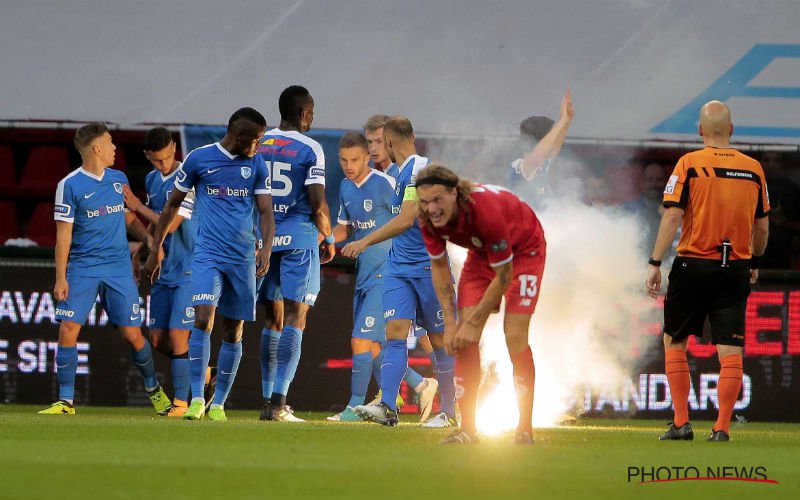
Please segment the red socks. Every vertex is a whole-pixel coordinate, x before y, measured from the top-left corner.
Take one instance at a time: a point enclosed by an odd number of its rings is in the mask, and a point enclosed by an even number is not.
[[[665,352],[665,369],[668,380],[672,400],[674,408],[674,426],[680,427],[689,421],[688,414],[688,400],[690,389],[690,384],[689,369],[686,354],[682,349],[667,349]]]
[[[532,408],[534,396],[535,369],[530,346],[527,346],[526,349],[511,356],[515,386],[519,411],[519,421],[517,432],[527,432],[532,434]]]
[[[481,379],[481,371],[479,347],[477,343],[459,351],[456,360],[455,366],[456,388],[456,394],[461,414],[461,429],[474,435],[476,432],[476,407],[477,403],[478,389]]]
[[[730,354],[721,359],[721,367],[719,375],[718,386],[719,411],[718,418],[714,426],[714,430],[722,430],[729,434],[730,422],[736,400],[737,400],[742,383],[743,373],[743,367],[742,356],[738,354]]]

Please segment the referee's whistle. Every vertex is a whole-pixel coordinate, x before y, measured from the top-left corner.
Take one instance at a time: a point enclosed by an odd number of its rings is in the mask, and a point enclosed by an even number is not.
[[[725,268],[729,267],[729,260],[732,248],[731,242],[726,238],[722,243],[720,248],[722,256],[721,267]]]

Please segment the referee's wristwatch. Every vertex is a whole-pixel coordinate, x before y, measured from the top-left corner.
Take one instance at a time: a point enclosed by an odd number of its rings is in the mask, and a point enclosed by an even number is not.
[[[657,260],[651,257],[648,261],[648,264],[656,267],[660,267],[662,263],[662,261],[661,260]]]

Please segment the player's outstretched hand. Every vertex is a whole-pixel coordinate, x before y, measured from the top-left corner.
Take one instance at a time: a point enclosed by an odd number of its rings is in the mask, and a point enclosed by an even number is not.
[[[163,247],[159,247],[158,251],[156,252],[151,251],[145,264],[144,270],[146,275],[149,279],[151,284],[155,282],[160,277],[161,269],[161,265],[164,255]]]
[[[364,251],[368,247],[360,240],[356,240],[345,245],[342,249],[341,253],[346,257],[354,259],[358,257],[358,255]]]
[[[265,276],[269,268],[271,253],[271,248],[262,247],[262,248],[258,250],[256,257],[256,275],[259,277]]]
[[[334,243],[327,243],[323,241],[319,247],[320,263],[325,264],[329,262],[334,258],[336,251]]]
[[[137,212],[141,208],[142,204],[141,200],[135,195],[127,184],[123,184],[123,194],[125,203],[130,211]]]
[[[562,99],[560,111],[560,120],[571,121],[574,115],[574,112],[571,94],[571,89],[567,88],[565,95]]]
[[[58,301],[63,301],[67,299],[69,294],[69,286],[67,281],[64,277],[56,280],[54,287],[54,291],[53,296]]]
[[[661,289],[661,279],[662,281],[661,269],[658,267],[650,265],[648,272],[648,276],[646,280],[646,286],[647,292],[650,297],[655,298],[658,296]]]

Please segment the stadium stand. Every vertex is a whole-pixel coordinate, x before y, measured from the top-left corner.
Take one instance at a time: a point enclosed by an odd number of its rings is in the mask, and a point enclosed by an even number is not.
[[[60,146],[34,146],[30,151],[18,188],[19,196],[36,197],[50,197],[54,195],[57,183],[71,171],[69,153],[66,147]]]
[[[2,245],[6,240],[19,237],[19,232],[17,212],[15,203],[10,201],[0,201],[0,245]]]
[[[55,222],[53,218],[54,204],[45,202],[36,205],[26,230],[26,237],[34,241],[40,246],[44,246],[51,247],[55,246],[56,236],[56,231]]]
[[[17,185],[15,168],[13,154],[13,150],[11,146],[3,145],[0,148],[0,194],[5,195],[9,195],[13,193]]]

